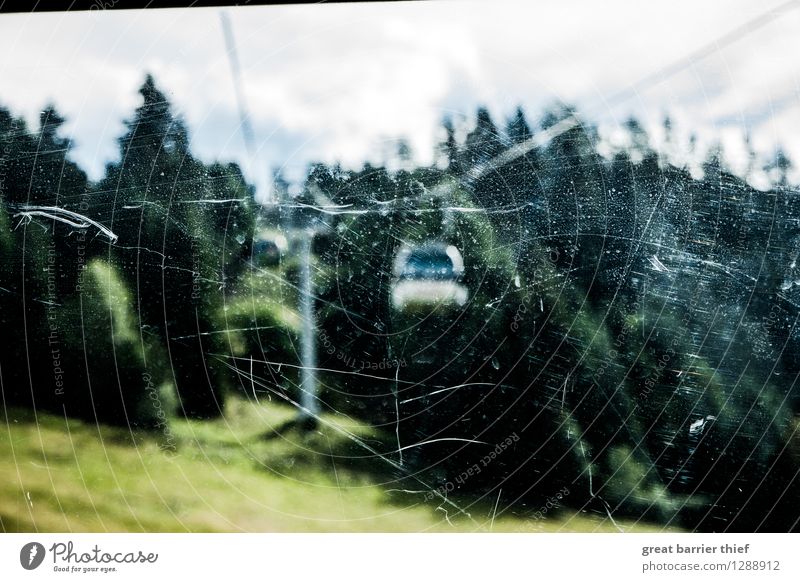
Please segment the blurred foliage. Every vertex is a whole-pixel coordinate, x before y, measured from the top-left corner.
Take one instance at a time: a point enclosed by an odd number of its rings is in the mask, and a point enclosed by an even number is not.
[[[730,172],[714,148],[692,169],[653,150],[645,129],[634,119],[625,123],[626,146],[611,146],[569,106],[551,106],[534,125],[520,107],[501,125],[482,107],[468,128],[444,119],[439,161],[431,167],[413,167],[407,143],[400,144],[402,170],[365,164],[359,171],[314,163],[299,196],[277,175],[280,208],[259,211],[253,193],[236,164],[203,163],[192,155],[187,129],[149,75],[139,91],[142,99],[119,140],[119,155],[96,185],[69,159],[70,141],[61,136],[62,119],[52,106],[43,110],[37,131],[0,108],[0,317],[5,329],[0,361],[4,402],[109,423],[165,432],[164,410],[200,420],[220,416],[231,388],[251,397],[299,398],[299,252],[303,228],[319,220],[313,259],[321,397],[326,410],[371,424],[391,472],[419,474],[434,486],[451,485],[460,495],[502,496],[504,502],[532,508],[567,485],[571,507],[711,531],[789,530],[798,528],[798,354],[800,303],[800,198],[787,176],[793,164],[780,149],[763,169],[773,183],[762,191]],[[391,308],[394,262],[401,247],[431,241],[454,246],[463,254],[468,303],[406,313]],[[567,131],[501,166],[486,166],[495,156],[568,118],[578,120]],[[287,236],[288,250],[267,264],[253,257],[253,239],[259,229]],[[104,237],[92,223],[70,224],[43,209],[70,210],[111,230],[116,238]],[[455,484],[454,479],[476,464],[482,470]],[[319,219],[319,207],[340,208]]]

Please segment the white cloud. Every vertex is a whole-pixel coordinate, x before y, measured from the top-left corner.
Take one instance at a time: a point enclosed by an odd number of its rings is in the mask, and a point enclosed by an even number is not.
[[[261,145],[259,180],[264,180],[266,165],[303,165],[313,158],[355,164],[365,159],[379,160],[388,140],[406,136],[421,161],[430,161],[438,124],[445,113],[471,115],[477,103],[487,103],[496,115],[507,115],[518,104],[526,105],[532,115],[544,104],[557,99],[576,102],[591,118],[610,125],[634,112],[654,126],[669,111],[684,128],[708,140],[722,122],[737,125],[737,118],[753,124],[755,144],[768,150],[781,140],[795,158],[800,159],[798,96],[800,10],[789,13],[621,105],[609,105],[607,97],[718,37],[780,2],[754,3],[744,0],[705,3],[677,0],[666,6],[611,0],[604,2],[452,2],[279,6],[230,9],[245,77],[247,99]],[[244,158],[232,85],[216,9],[0,15],[0,102],[33,122],[44,103],[53,100],[66,116],[78,146],[74,155],[96,178],[116,151],[115,140],[139,99],[135,91],[145,71],[153,72],[189,125],[196,150],[205,158]],[[732,143],[734,132],[727,131],[724,140]]]

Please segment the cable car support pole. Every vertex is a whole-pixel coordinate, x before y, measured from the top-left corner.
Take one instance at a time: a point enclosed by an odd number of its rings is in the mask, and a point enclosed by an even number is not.
[[[317,355],[315,339],[315,330],[316,326],[313,300],[314,302],[311,267],[313,238],[315,234],[313,228],[309,228],[304,233],[301,243],[300,302],[302,323],[301,338],[301,372],[300,423],[306,426],[314,428],[320,411],[317,396]]]

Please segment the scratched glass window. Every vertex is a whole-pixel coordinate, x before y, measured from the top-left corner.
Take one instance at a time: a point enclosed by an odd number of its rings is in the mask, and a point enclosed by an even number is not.
[[[677,4],[656,18],[628,2],[565,5],[415,3],[0,15],[0,287],[2,407],[0,526],[4,531],[794,531],[800,522],[800,401],[797,387],[800,307],[799,76],[796,2]]]

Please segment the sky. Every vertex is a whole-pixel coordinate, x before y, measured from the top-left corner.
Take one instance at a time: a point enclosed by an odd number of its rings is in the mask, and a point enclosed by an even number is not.
[[[136,91],[149,71],[188,125],[194,151],[202,160],[239,160],[263,196],[272,171],[279,169],[296,181],[310,161],[340,162],[346,167],[391,159],[401,138],[411,145],[415,161],[431,163],[444,116],[469,123],[478,105],[486,105],[500,125],[521,104],[534,124],[544,107],[557,101],[573,103],[610,143],[619,138],[619,127],[631,114],[640,117],[658,142],[663,115],[672,116],[680,140],[696,133],[701,148],[719,139],[734,170],[744,169],[743,131],[750,131],[755,149],[766,156],[779,144],[800,162],[800,1],[785,7],[785,0],[670,1],[666,2],[548,0],[537,2],[413,2],[114,11],[0,15],[0,103],[36,127],[40,109],[52,102],[68,120],[64,131],[75,140],[72,157],[96,180],[118,153],[116,140],[141,99]],[[219,11],[230,15],[241,63],[245,96],[258,143],[254,160],[246,155]],[[613,96],[780,5],[780,15],[762,27],[622,99]]]

